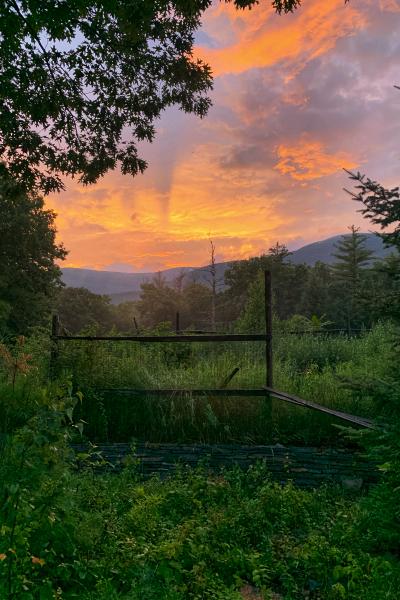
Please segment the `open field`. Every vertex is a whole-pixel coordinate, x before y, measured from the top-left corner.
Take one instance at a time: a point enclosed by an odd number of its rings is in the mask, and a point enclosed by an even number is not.
[[[49,600],[78,598],[82,600],[243,600],[397,600],[400,581],[398,554],[399,530],[392,517],[396,502],[389,479],[381,482],[366,495],[356,495],[331,485],[308,491],[272,483],[267,467],[254,462],[246,472],[233,467],[210,473],[203,468],[179,471],[162,481],[155,477],[143,480],[133,455],[121,473],[99,474],[97,449],[80,456],[82,468],[78,472],[70,442],[124,440],[207,442],[275,442],[298,445],[347,445],[328,416],[272,401],[263,398],[197,399],[177,391],[186,387],[218,386],[235,367],[241,367],[230,385],[252,387],[264,384],[264,355],[260,345],[240,344],[219,345],[185,344],[181,345],[73,342],[59,347],[58,380],[48,383],[50,347],[47,335],[36,335],[22,344],[13,361],[3,361],[0,401],[0,498],[4,498],[0,521],[0,597],[9,600]],[[385,414],[386,398],[375,394],[373,382],[385,378],[392,353],[392,329],[383,325],[357,337],[283,336],[275,340],[275,386],[314,401],[372,418]],[[101,387],[172,388],[177,392],[163,400],[141,394],[134,398],[96,392]]]
[[[265,351],[263,342],[155,344],[141,344],[134,342],[74,341],[61,343],[58,364],[59,374],[71,377],[75,388],[82,390],[83,398],[77,414],[88,423],[87,434],[94,441],[128,441],[133,438],[150,441],[271,443],[328,444],[337,443],[338,435],[331,417],[286,404],[279,400],[259,397],[237,397],[223,398],[208,396],[195,397],[192,393],[178,393],[181,389],[200,388],[218,388],[235,368],[240,368],[227,388],[257,388],[265,385]],[[277,335],[274,345],[274,387],[333,408],[366,417],[378,417],[382,408],[365,388],[362,392],[346,384],[346,380],[383,378],[393,338],[388,326],[378,326],[372,331],[355,337],[326,335]],[[174,389],[170,396],[160,398],[143,393],[133,395],[112,392],[116,389]]]

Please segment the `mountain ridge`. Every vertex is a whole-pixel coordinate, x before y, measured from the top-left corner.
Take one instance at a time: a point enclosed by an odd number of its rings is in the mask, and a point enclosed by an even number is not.
[[[138,299],[141,284],[151,281],[158,272],[138,273],[130,273],[65,267],[62,271],[62,280],[68,287],[85,287],[94,293],[109,295],[114,303]],[[334,236],[308,244],[292,252],[289,260],[295,264],[306,264],[312,266],[318,261],[332,264],[335,260],[333,254],[335,250],[335,245],[343,236],[348,234]],[[190,281],[205,282],[209,277],[206,267],[175,267],[161,271],[167,283],[171,283],[180,273],[185,273],[186,278]],[[393,248],[385,247],[382,240],[376,233],[365,233],[367,248],[373,251],[375,259],[383,258],[392,252]],[[226,270],[234,261],[217,263],[217,278],[222,280]]]

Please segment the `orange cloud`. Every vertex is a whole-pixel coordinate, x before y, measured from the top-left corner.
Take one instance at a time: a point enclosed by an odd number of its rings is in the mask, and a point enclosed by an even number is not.
[[[372,156],[367,172],[380,172],[382,157],[397,156],[398,140],[395,117],[398,108],[395,97],[386,129],[380,134],[388,106],[388,96],[359,93],[361,88],[370,91],[371,68],[379,72],[379,86],[392,92],[392,69],[396,66],[396,15],[392,12],[382,16],[378,3],[368,0],[344,5],[343,0],[307,0],[296,14],[277,17],[266,0],[251,11],[237,11],[219,0],[205,16],[204,39],[216,47],[200,49],[217,74],[234,73],[234,77],[218,77],[213,94],[214,106],[203,122],[174,110],[166,113],[159,122],[160,131],[153,144],[144,148],[143,153],[150,165],[145,174],[133,180],[116,172],[108,174],[94,186],[84,188],[69,181],[65,193],[46,199],[59,215],[57,222],[59,237],[70,251],[65,265],[104,269],[113,264],[130,265],[133,270],[154,270],[177,266],[202,265],[208,261],[209,235],[216,242],[218,261],[242,258],[261,253],[278,241],[298,245],[342,232],[346,224],[366,225],[341,190],[347,182],[345,174],[337,176],[343,166],[353,170],[360,147],[366,157]],[[394,11],[396,0],[382,0],[385,11]],[[382,151],[389,137],[392,143],[386,155]],[[254,67],[264,70],[246,72]],[[347,44],[345,36],[354,36]]]
[[[304,138],[298,144],[292,145],[280,144],[277,149],[278,163],[273,167],[283,174],[289,174],[293,179],[300,180],[311,180],[330,175],[339,171],[344,168],[349,169],[354,169],[358,165],[346,153],[340,152],[335,154],[326,152],[323,144],[317,141],[312,141]]]
[[[77,185],[69,185],[67,193],[53,198],[52,204],[60,213],[57,221],[60,237],[70,251],[65,266],[77,266],[104,269],[115,262],[130,265],[133,270],[155,270],[179,266],[199,266],[207,263],[209,250],[208,237],[216,242],[218,260],[230,260],[249,257],[262,253],[277,241],[288,243],[298,240],[300,231],[303,240],[310,241],[340,231],[343,227],[343,210],[337,215],[335,201],[326,197],[326,213],[323,217],[315,208],[324,194],[318,194],[318,200],[307,201],[301,196],[298,184],[289,185],[272,169],[226,169],[217,161],[220,147],[211,143],[206,146],[200,146],[175,166],[167,211],[162,207],[158,192],[150,186],[152,166],[147,176],[128,182],[124,176],[114,173],[103,179],[100,187],[80,189]],[[302,152],[289,154],[296,170],[312,168],[306,161],[307,154],[326,158],[332,168],[332,155],[326,154],[318,143],[309,141]],[[281,197],[283,187],[292,194],[285,199]],[[344,197],[343,202],[351,215],[353,208]],[[345,217],[345,222],[354,222],[354,216]],[[278,182],[281,190],[273,191]],[[320,164],[318,174],[324,168]],[[304,214],[308,215],[304,224]]]
[[[382,11],[395,12],[400,12],[400,4],[399,0],[380,0],[379,4]]]
[[[123,185],[125,178],[115,173],[109,175],[95,188],[85,188],[82,193],[77,185],[69,185],[67,192],[52,199],[53,206],[59,214],[57,221],[60,237],[70,251],[66,266],[91,265],[97,268],[105,268],[108,264],[121,262],[131,264],[135,268],[142,269],[151,263],[153,268],[205,264],[208,258],[208,237],[218,240],[217,248],[220,259],[227,260],[243,257],[261,252],[275,241],[277,229],[284,227],[291,220],[287,215],[281,216],[274,211],[275,200],[272,194],[267,200],[263,190],[265,183],[264,175],[228,171],[218,164],[219,147],[211,144],[199,147],[175,166],[170,193],[164,200],[168,205],[168,211],[163,207],[158,192],[143,178],[135,179],[128,188]],[[151,166],[147,177],[151,179]]]
[[[291,69],[297,70],[300,65],[292,63],[299,61],[302,67],[310,60],[326,52],[334,47],[338,39],[355,33],[366,26],[366,16],[351,5],[344,6],[343,0],[315,0],[301,7],[295,15],[275,16],[271,9],[262,4],[247,13],[232,16],[232,9],[225,9],[233,24],[234,42],[222,48],[198,48],[197,54],[210,63],[214,75],[237,74],[253,68],[270,67],[282,61],[291,61]],[[217,16],[221,13],[222,7],[218,8]],[[237,27],[238,21],[241,26]]]

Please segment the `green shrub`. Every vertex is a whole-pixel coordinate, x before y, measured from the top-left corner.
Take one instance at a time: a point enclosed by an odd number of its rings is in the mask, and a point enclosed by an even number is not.
[[[262,463],[254,465],[247,472],[231,469],[212,475],[204,468],[189,470],[180,469],[174,476],[162,481],[155,477],[143,481],[137,474],[134,461],[120,474],[100,474],[89,454],[79,456],[84,467],[78,472],[68,444],[79,434],[82,423],[73,424],[72,413],[81,400],[71,395],[71,386],[64,386],[56,392],[47,392],[23,426],[10,434],[0,458],[0,598],[7,600],[78,599],[83,600],[152,600],[240,599],[246,586],[266,599],[274,596],[289,600],[360,600],[397,600],[400,587],[400,564],[398,556],[398,538],[393,483],[398,480],[396,445],[390,446],[393,477],[361,499],[347,497],[339,488],[327,487],[312,491],[299,490],[292,485],[281,486],[271,481],[267,470]]]

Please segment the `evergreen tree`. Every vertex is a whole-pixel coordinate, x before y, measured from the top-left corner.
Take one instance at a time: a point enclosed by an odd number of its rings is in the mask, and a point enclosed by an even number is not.
[[[360,278],[361,270],[364,267],[370,262],[374,253],[366,247],[366,236],[359,233],[359,229],[353,225],[349,227],[351,234],[343,235],[341,241],[335,244],[336,252],[332,255],[338,260],[333,266],[333,271],[335,275],[339,280],[343,281],[352,286],[357,284]]]
[[[378,234],[387,246],[394,245],[400,252],[400,190],[399,186],[392,188],[386,188],[377,182],[367,178],[359,172],[355,173],[348,171],[350,178],[357,183],[356,187],[357,193],[349,192],[353,199],[363,204],[361,213],[375,225],[379,225],[382,232]],[[390,291],[381,306],[382,313],[400,320],[400,291],[398,283],[400,279],[400,262],[396,253],[386,264],[385,268],[387,277],[386,284],[389,285]]]
[[[309,268],[306,279],[301,306],[296,311],[309,318],[315,316],[319,317],[326,316],[329,320],[333,320],[331,296],[332,296],[331,288],[332,284],[332,272],[329,266],[323,262],[317,261],[313,267]]]
[[[279,264],[283,264],[285,261],[292,253],[290,252],[285,244],[281,244],[277,241],[276,244],[269,248],[267,255],[271,259],[273,263]]]
[[[370,302],[368,307],[372,317],[376,321],[384,317],[388,317],[400,322],[400,253],[395,251],[382,260],[376,262],[370,272],[368,280],[366,283],[367,291]]]
[[[230,315],[231,320],[236,320],[242,313],[247,301],[249,294],[249,289],[256,280],[260,271],[263,271],[270,268],[271,265],[266,253],[258,257],[252,257],[246,260],[234,261],[229,268],[225,271],[224,280],[226,288],[223,294],[224,298],[224,311]]]
[[[258,333],[265,330],[265,300],[264,277],[262,271],[259,271],[255,279],[249,287],[247,301],[244,308],[237,321],[236,328],[238,332],[253,333]]]
[[[361,294],[363,275],[366,266],[370,263],[374,253],[366,247],[366,237],[358,232],[360,230],[353,225],[350,228],[350,234],[344,235],[340,241],[335,245],[336,251],[334,254],[336,261],[332,267],[333,276],[336,284],[336,294],[340,304],[340,311],[345,318],[347,328],[350,330],[353,326],[358,326],[362,324],[362,316],[359,312],[361,305]]]
[[[270,270],[272,274],[272,280],[275,291],[279,288],[280,284],[283,280],[289,265],[288,257],[291,255],[286,246],[278,242],[265,253],[258,257],[253,257],[247,260],[235,261],[225,272],[224,278],[227,289],[224,293],[224,298],[225,310],[232,315],[235,321],[242,313],[250,295],[250,290],[259,285],[258,278],[260,273],[266,270]],[[279,298],[277,303],[284,302],[283,297],[279,289],[278,294]]]
[[[357,182],[356,189],[358,190],[356,193],[346,190],[351,195],[353,199],[365,205],[360,212],[373,223],[380,226],[382,233],[379,234],[387,245],[392,245],[397,246],[400,250],[400,189],[398,186],[391,189],[383,187],[381,184],[366,177],[360,173],[353,173],[348,171],[350,179]]]

